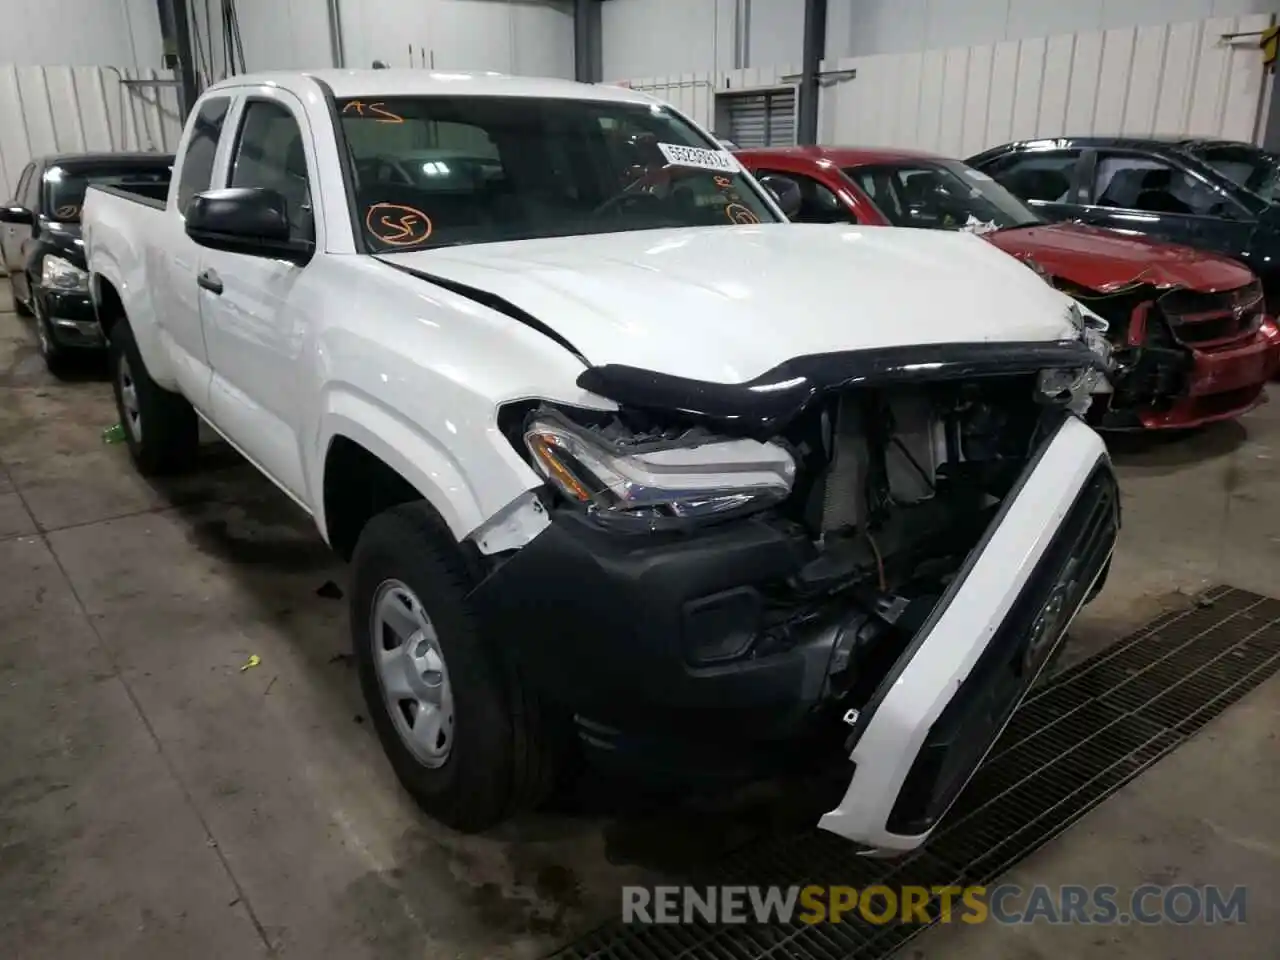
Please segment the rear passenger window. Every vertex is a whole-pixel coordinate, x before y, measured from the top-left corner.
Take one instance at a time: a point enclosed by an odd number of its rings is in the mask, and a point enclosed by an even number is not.
[[[1223,193],[1197,177],[1158,158],[1132,154],[1103,154],[1099,158],[1094,189],[1095,202],[1098,206],[1168,214],[1222,216],[1234,210],[1234,206]]]
[[[1011,158],[1003,158],[984,170],[1009,191],[1022,200],[1055,203],[1073,203],[1070,193],[1073,172],[1080,155],[1079,151],[1060,151],[1056,152],[1035,152],[1018,154]]]
[[[204,102],[194,122],[194,128],[182,161],[177,197],[178,212],[184,215],[188,204],[194,195],[210,188],[217,145],[229,105],[229,98],[214,98]]]
[[[236,147],[229,186],[266,188],[277,191],[285,200],[293,239],[314,239],[314,227],[304,146],[300,129],[292,113],[276,101],[254,100],[246,104],[238,142]]]

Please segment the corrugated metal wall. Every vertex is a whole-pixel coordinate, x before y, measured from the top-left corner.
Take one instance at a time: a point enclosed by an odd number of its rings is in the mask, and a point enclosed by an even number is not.
[[[1148,27],[1119,29],[914,53],[850,58],[824,62],[825,71],[856,71],[855,79],[836,81],[822,90],[819,136],[823,143],[912,147],[963,157],[1014,138],[1097,133],[1192,133],[1255,141],[1264,100],[1265,74],[1255,37],[1231,43],[1223,35],[1263,30],[1271,22],[1268,14]],[[799,74],[798,65],[632,79],[630,85],[668,100],[697,121],[714,130],[716,90],[775,87]]]
[[[156,0],[0,0],[0,64],[12,63],[24,66],[65,63],[160,68],[163,63],[163,46]]]
[[[709,129],[716,130],[716,92],[729,93],[770,90],[793,85],[800,72],[799,66],[777,66],[715,72],[687,73],[669,76],[640,78],[624,82],[626,86],[648,92],[674,105],[684,114]],[[728,137],[726,129],[717,132]],[[783,77],[791,78],[784,82]]]
[[[1256,138],[1266,76],[1255,36],[1232,44],[1223,35],[1260,31],[1271,23],[1268,14],[1148,27],[1118,29],[918,53],[842,59],[825,65],[827,69],[857,69],[856,79],[835,84],[824,92],[819,127],[823,142],[914,147],[962,157],[1013,139],[1066,135],[1179,133],[1212,135],[1250,141]]]
[[[172,80],[171,72],[146,69],[119,69],[112,67],[22,67],[0,64],[0,201],[11,197],[22,170],[31,157],[56,152],[128,150],[172,151],[176,146],[184,123],[179,114],[177,91],[171,86],[130,85],[131,80]]]

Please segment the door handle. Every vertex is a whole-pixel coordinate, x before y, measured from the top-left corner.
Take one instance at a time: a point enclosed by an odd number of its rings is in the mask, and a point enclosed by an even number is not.
[[[197,282],[200,287],[216,295],[221,295],[223,292],[223,283],[217,273],[211,269],[206,269],[199,274],[197,278]]]

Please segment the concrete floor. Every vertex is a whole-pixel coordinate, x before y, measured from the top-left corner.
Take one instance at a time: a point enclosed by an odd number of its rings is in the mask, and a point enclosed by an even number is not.
[[[705,859],[759,828],[768,815],[745,799],[726,808],[542,814],[483,838],[459,837],[423,819],[398,789],[367,725],[345,649],[344,603],[317,594],[327,581],[343,584],[343,572],[293,506],[224,447],[211,446],[203,471],[175,483],[152,486],[133,471],[122,446],[104,444],[100,432],[115,421],[108,385],[93,363],[72,383],[57,383],[44,372],[29,323],[8,312],[7,293],[0,287],[0,732],[0,941],[15,958],[340,958],[535,957],[614,913],[621,883],[649,877],[683,858]],[[1280,681],[1271,682],[1019,868],[1010,879],[1021,884],[1184,882],[1252,886],[1245,928],[937,928],[907,947],[908,956],[1031,958],[1275,956],[1280,917],[1266,891],[1280,873],[1280,827],[1269,811],[1280,788]],[[1118,445],[1127,523],[1108,589],[1075,628],[1073,656],[1084,656],[1216,581],[1280,597],[1280,404],[1193,437]]]

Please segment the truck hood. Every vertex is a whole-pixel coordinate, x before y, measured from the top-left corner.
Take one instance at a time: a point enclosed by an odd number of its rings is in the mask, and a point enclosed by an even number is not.
[[[640,231],[450,247],[380,256],[387,263],[503,298],[567,340],[594,366],[615,363],[710,382],[741,383],[797,356],[908,345],[989,342],[1052,341],[1073,337],[1069,300],[1026,267],[975,236],[920,230],[789,224]]]
[[[1249,270],[1229,259],[1187,247],[1084,225],[1064,223],[988,233],[985,238],[1004,251],[1020,258],[1030,258],[1051,274],[1078,286],[1104,293],[1138,282],[1162,288],[1178,287],[1203,292],[1231,289],[1248,284],[1253,278]]]

